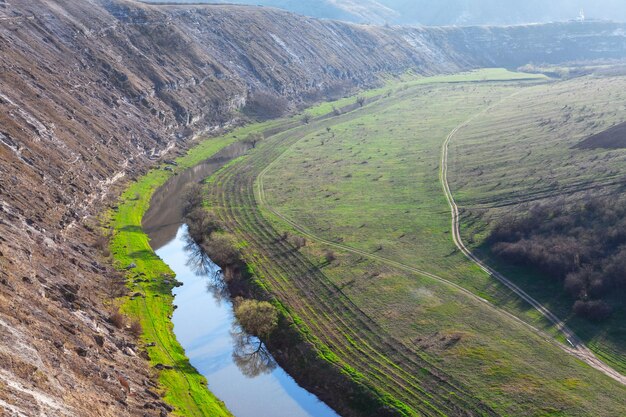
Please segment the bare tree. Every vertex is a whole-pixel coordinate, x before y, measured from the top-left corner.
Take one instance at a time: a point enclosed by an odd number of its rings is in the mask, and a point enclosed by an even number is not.
[[[109,318],[109,322],[115,326],[116,328],[121,329],[125,327],[127,322],[127,319],[125,315],[118,311],[114,311],[110,314]]]
[[[201,206],[195,208],[185,216],[187,227],[188,225],[188,233],[195,242],[202,243],[208,239],[215,232],[220,230],[220,225],[218,220],[214,213],[209,211]]]
[[[298,250],[306,246],[307,242],[305,238],[300,236],[291,236],[289,240],[292,245]]]
[[[220,234],[221,235],[214,236],[210,239],[202,244],[202,247],[216,264],[225,269],[230,266],[235,266],[241,262],[241,253],[232,237]]]
[[[337,259],[335,254],[333,251],[329,250],[326,250],[324,254],[324,258],[327,264],[331,264],[333,262]]]
[[[107,295],[109,298],[113,299],[121,297],[127,294],[128,290],[125,284],[126,280],[125,281],[124,277],[117,275],[111,276],[113,277],[106,278],[104,287]]]
[[[359,107],[363,107],[365,103],[366,100],[364,96],[358,96],[356,99],[356,103],[357,103]]]
[[[138,338],[143,334],[143,328],[139,320],[133,320],[130,326],[130,330],[133,335]]]

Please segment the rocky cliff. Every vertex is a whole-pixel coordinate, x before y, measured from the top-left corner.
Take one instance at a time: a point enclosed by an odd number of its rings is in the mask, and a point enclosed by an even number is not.
[[[162,155],[185,148],[194,132],[218,130],[241,119],[241,109],[260,92],[284,98],[291,107],[360,87],[374,86],[383,74],[398,74],[410,69],[426,75],[489,66],[514,66],[530,62],[556,62],[575,59],[626,56],[626,25],[598,23],[492,28],[385,28],[315,20],[272,9],[240,6],[153,6],[123,1],[0,0],[0,408],[16,415],[96,415],[157,414],[166,409],[151,394],[152,375],[143,359],[135,355],[132,337],[106,323],[106,287],[114,273],[97,249],[94,215],[100,212],[125,179],[134,177]],[[135,395],[125,397],[119,378],[129,381]]]

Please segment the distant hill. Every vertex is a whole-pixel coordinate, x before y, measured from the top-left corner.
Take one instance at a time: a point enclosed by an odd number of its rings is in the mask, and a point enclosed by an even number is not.
[[[579,18],[581,9],[587,19],[596,19],[620,21],[626,21],[626,3],[622,0],[530,0],[523,1],[515,0],[200,0],[209,3],[235,3],[261,5],[281,8],[303,15],[365,23],[386,24],[463,25],[503,25],[573,20]],[[198,2],[198,0],[182,0],[186,2]]]

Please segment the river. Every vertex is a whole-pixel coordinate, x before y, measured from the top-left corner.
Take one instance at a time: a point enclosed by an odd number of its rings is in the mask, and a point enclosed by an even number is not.
[[[238,326],[233,314],[233,306],[222,284],[219,268],[208,259],[188,237],[186,225],[182,224],[181,201],[186,185],[200,181],[207,177],[234,158],[243,154],[247,149],[244,145],[236,144],[228,147],[205,162],[174,177],[156,192],[152,200],[150,209],[144,218],[143,227],[150,237],[153,249],[176,274],[177,280],[183,283],[182,287],[174,289],[176,309],[172,318],[175,334],[194,367],[207,378],[210,390],[223,401],[235,417],[339,417],[334,411],[296,383],[283,369],[278,366],[259,340],[246,334]]]

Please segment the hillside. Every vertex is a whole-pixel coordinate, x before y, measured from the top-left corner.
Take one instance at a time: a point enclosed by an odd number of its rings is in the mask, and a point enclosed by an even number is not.
[[[88,415],[157,415],[168,408],[153,397],[154,372],[139,354],[131,335],[108,324],[111,282],[117,276],[98,245],[99,219],[125,181],[135,178],[161,156],[186,150],[194,134],[216,131],[242,122],[241,110],[260,93],[283,97],[291,109],[315,100],[378,84],[383,77],[411,70],[419,74],[438,74],[486,66],[517,66],[530,61],[556,63],[564,60],[623,57],[626,52],[626,25],[602,23],[544,25],[507,28],[441,28],[421,29],[369,27],[305,18],[272,9],[240,6],[151,6],[120,0],[89,0],[74,2],[36,0],[27,2],[0,2],[0,297],[0,406],[17,414]],[[120,388],[120,374],[136,395],[125,397]]]

